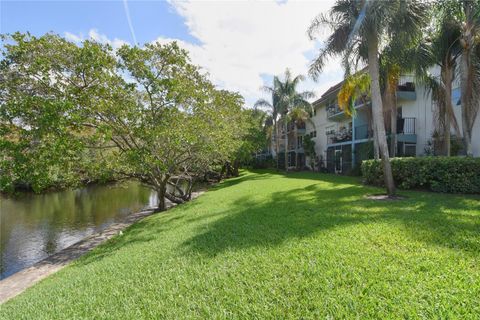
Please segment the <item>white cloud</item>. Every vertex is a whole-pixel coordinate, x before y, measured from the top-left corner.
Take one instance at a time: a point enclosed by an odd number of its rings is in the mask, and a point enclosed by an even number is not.
[[[307,28],[314,16],[329,9],[334,1],[290,1],[286,3],[251,1],[220,2],[174,1],[170,3],[184,19],[189,31],[200,43],[199,45],[179,41],[180,45],[189,51],[193,62],[205,68],[210,74],[215,83],[227,89],[239,91],[247,100],[247,104],[251,104],[262,94],[259,89],[264,83],[261,75],[269,77],[282,73],[288,66],[294,74],[307,74],[310,61],[305,54],[315,53],[315,42],[309,40],[306,34]],[[343,71],[338,60],[329,62],[318,82],[308,81],[301,88],[312,90],[320,94],[342,78]],[[175,39],[158,38],[161,43]]]
[[[77,43],[78,43],[84,40],[82,35],[77,35],[69,32],[65,32],[65,38],[70,41]]]
[[[111,40],[104,34],[99,33],[97,29],[90,29],[87,36],[86,36],[82,33],[78,34],[74,34],[69,32],[65,32],[64,34],[66,39],[73,42],[78,43],[79,43],[87,39],[95,40],[96,41],[105,44],[110,44],[114,50],[120,47],[125,44],[130,44],[126,41],[121,39],[115,38]]]
[[[334,0],[322,1],[290,1],[281,3],[273,1],[184,1],[170,0],[170,3],[179,15],[183,17],[191,35],[197,39],[199,44],[195,44],[179,39],[160,37],[155,40],[161,43],[177,41],[181,47],[189,51],[193,62],[208,71],[213,82],[222,88],[240,92],[246,99],[247,105],[251,105],[264,94],[259,87],[272,84],[263,82],[265,77],[271,81],[272,75],[281,75],[287,67],[295,74],[308,74],[309,57],[315,56],[321,43],[328,33],[327,30],[320,33],[320,42],[310,41],[307,36],[306,31],[311,21],[318,13],[328,11]],[[317,82],[309,79],[302,84],[300,89],[314,91],[318,97],[330,87],[342,79],[343,71],[340,62],[337,58],[328,62]],[[92,28],[87,35],[65,32],[65,38],[78,43],[87,37],[103,43],[108,43],[117,48],[129,42],[116,38],[112,40]]]

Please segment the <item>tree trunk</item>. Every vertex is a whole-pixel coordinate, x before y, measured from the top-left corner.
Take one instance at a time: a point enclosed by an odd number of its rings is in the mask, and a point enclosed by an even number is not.
[[[376,131],[374,130],[373,121],[372,108],[368,109],[367,108],[368,125],[369,131],[370,129],[372,130],[368,133],[368,137],[373,139],[373,150],[374,158],[375,160],[379,160],[378,141]],[[366,103],[366,102],[367,101],[363,102]]]
[[[469,156],[473,155],[472,147],[471,142],[471,134],[469,128],[469,111],[471,102],[471,87],[472,83],[470,83],[469,79],[469,75],[470,53],[465,50],[461,55],[460,63],[461,77],[461,93],[462,115],[462,126],[464,145],[466,153]]]
[[[220,174],[219,174],[217,182],[220,182],[223,178],[226,172],[227,168],[227,162],[225,162],[222,167]]]
[[[462,48],[462,52],[460,58],[461,95],[462,113],[462,126],[464,145],[467,156],[473,156],[473,153],[471,141],[471,133],[472,127],[471,125],[474,121],[474,115],[470,113],[473,109],[473,80],[472,64],[471,57],[474,44],[472,30],[473,28],[470,21],[470,11],[468,5],[465,5],[464,7],[467,20],[463,27],[460,43]]]
[[[277,172],[279,169],[279,133],[277,120],[274,117],[274,121],[275,139],[276,157],[276,166]]]
[[[451,155],[451,135],[450,131],[451,127],[451,117],[453,112],[452,101],[452,89],[453,73],[453,69],[449,68],[450,67],[445,67],[442,74],[445,91],[445,103],[444,126],[443,130],[444,132],[444,148],[446,157]]]
[[[396,85],[392,86],[390,79],[391,74],[387,72],[386,77],[385,89],[382,101],[384,110],[388,114],[389,118],[390,138],[391,138],[390,145],[390,157],[396,157],[397,141],[397,117],[396,94]]]
[[[297,129],[295,126],[294,134],[294,138],[295,154],[295,168],[298,169],[298,152],[297,152],[299,147],[298,142],[298,136]]]
[[[462,115],[462,128],[464,145],[466,153],[469,157],[473,155],[471,140],[471,132],[469,129],[470,125],[470,116],[469,111],[471,108],[470,104],[472,103],[471,92],[473,83],[471,83],[470,78],[470,54],[469,49],[465,47],[461,55],[460,64],[461,86],[461,93]]]
[[[375,33],[369,35],[368,42],[368,66],[371,79],[372,107],[374,131],[377,133],[378,146],[382,159],[384,179],[388,195],[395,195],[395,187],[391,167],[389,154],[385,130],[385,126],[382,103],[381,93],[379,79],[379,69],[378,46],[377,34]]]
[[[166,204],[165,199],[167,183],[168,178],[164,177],[161,182],[160,185],[158,185],[156,189],[158,201],[158,205],[156,210],[154,211],[158,212],[166,210]]]
[[[373,131],[373,138],[374,158],[375,160],[379,160],[380,158],[379,152],[378,137],[377,131],[375,129],[374,125],[372,125]]]
[[[236,159],[234,160],[233,171],[232,169],[233,175],[234,177],[238,177],[239,175],[239,171],[240,161]]]
[[[288,122],[287,115],[285,115],[285,121],[284,119],[285,127],[285,171],[288,171]]]

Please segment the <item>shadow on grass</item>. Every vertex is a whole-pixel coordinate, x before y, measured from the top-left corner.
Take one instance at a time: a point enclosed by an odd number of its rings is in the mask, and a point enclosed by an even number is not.
[[[480,253],[480,198],[475,196],[470,197],[434,194],[426,192],[403,192],[408,198],[400,201],[378,201],[366,199],[364,195],[380,190],[355,184],[356,179],[351,177],[341,177],[322,174],[316,175],[300,173],[286,174],[292,178],[300,179],[321,180],[322,184],[314,183],[301,188],[273,193],[268,199],[255,200],[250,196],[245,196],[235,201],[228,212],[223,213],[223,217],[205,227],[198,229],[198,233],[184,243],[183,249],[213,256],[226,251],[258,246],[270,247],[278,245],[290,238],[305,238],[321,232],[354,224],[383,223],[400,224],[406,235],[414,240],[445,247]]]
[[[191,225],[191,237],[181,244],[179,250],[180,254],[199,253],[208,256],[214,256],[230,250],[241,250],[253,247],[271,247],[279,245],[291,238],[304,238],[336,228],[341,228],[356,224],[372,224],[372,228],[382,223],[399,225],[407,237],[430,245],[446,247],[480,254],[480,196],[461,196],[434,194],[426,192],[401,192],[408,198],[398,201],[378,201],[366,199],[365,195],[380,191],[380,189],[360,185],[357,178],[336,176],[325,174],[299,173],[288,173],[287,178],[311,180],[302,187],[270,193],[268,189],[280,179],[279,183],[288,183],[282,173],[260,170],[252,172],[242,172],[241,176],[224,181],[211,189],[212,191],[228,188],[242,183],[261,182],[266,189],[261,196],[243,191],[245,195],[226,199],[228,210],[216,209],[214,202],[210,200],[208,212],[193,216],[191,209],[198,204],[195,200],[161,214],[161,221],[155,215],[130,226],[123,236],[115,237],[78,261],[79,264],[86,264],[107,257],[121,247],[152,241],[165,231],[172,231],[179,226]]]

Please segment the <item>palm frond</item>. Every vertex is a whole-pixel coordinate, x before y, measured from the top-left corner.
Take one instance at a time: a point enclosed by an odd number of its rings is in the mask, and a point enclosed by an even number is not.
[[[260,108],[272,108],[272,104],[268,101],[265,99],[260,99],[255,102],[254,107],[255,109]]]

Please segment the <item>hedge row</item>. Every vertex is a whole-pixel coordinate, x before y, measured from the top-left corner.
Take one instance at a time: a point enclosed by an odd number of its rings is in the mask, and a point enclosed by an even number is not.
[[[391,159],[392,171],[396,186],[402,189],[425,188],[437,192],[462,193],[480,193],[480,158],[464,157],[419,157],[415,158],[397,158]],[[383,173],[381,161],[377,160],[367,160],[362,162],[362,173],[365,184],[383,185]]]

